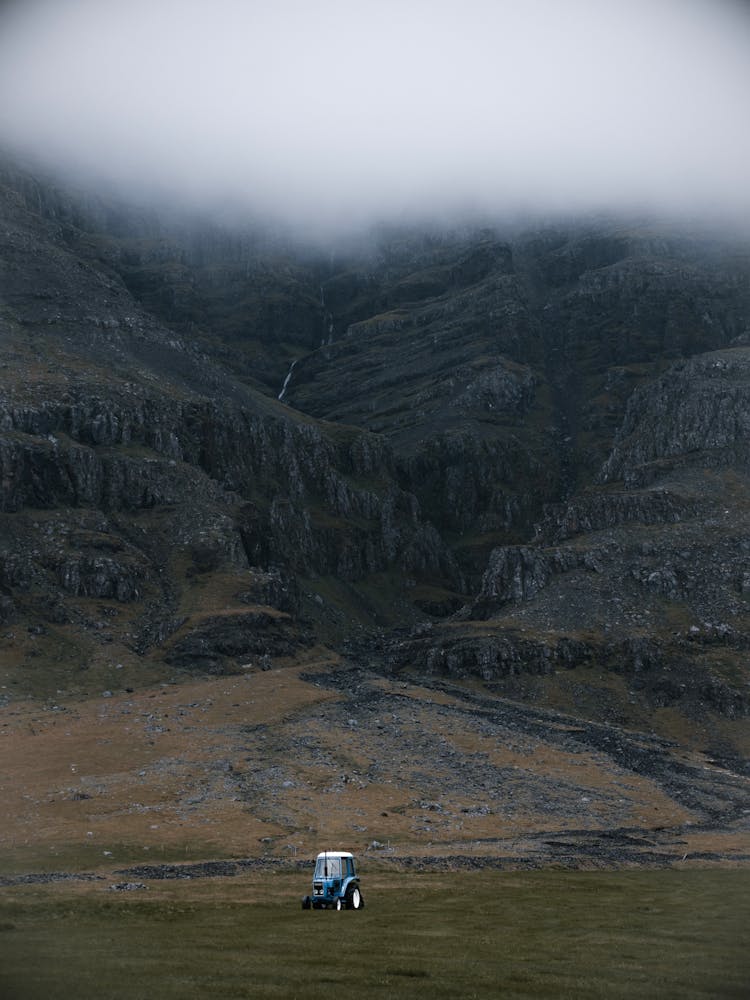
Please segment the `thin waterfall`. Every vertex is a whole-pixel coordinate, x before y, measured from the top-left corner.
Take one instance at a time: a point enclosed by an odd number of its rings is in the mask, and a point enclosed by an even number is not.
[[[320,297],[320,305],[323,311],[323,327],[324,325],[323,337],[321,341],[321,346],[333,343],[334,336],[334,331],[333,314],[327,308],[323,285],[319,285]]]
[[[279,401],[281,401],[286,391],[292,376],[293,370],[298,360],[293,360],[283,383],[281,390],[277,397]]]

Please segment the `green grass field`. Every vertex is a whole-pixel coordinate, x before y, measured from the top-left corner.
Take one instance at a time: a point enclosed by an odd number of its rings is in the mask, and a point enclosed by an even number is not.
[[[117,894],[98,884],[13,887],[0,892],[0,996],[5,1000],[188,1000],[192,998],[315,998],[343,992],[359,997],[502,998],[677,998],[687,1000],[747,997],[750,983],[750,872],[731,870],[666,870],[654,872],[561,872],[400,875],[380,872],[363,879],[367,906],[361,912],[303,911],[298,900],[307,888],[307,878],[289,873],[244,878],[151,883],[148,891]]]

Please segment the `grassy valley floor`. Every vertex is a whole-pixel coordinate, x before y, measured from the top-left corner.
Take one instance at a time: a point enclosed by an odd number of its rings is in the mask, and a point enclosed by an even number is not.
[[[322,997],[348,990],[361,997],[661,998],[718,1000],[743,997],[749,973],[750,856],[748,779],[693,743],[680,744],[650,731],[584,721],[556,710],[501,698],[476,685],[378,674],[332,657],[310,658],[224,677],[184,678],[82,698],[9,700],[0,725],[3,765],[0,788],[7,814],[0,832],[0,996],[5,1000],[181,1000],[194,997]],[[351,849],[359,856],[366,906],[362,912],[308,912],[299,905],[310,884],[310,860],[322,847]]]
[[[673,998],[681,1000],[716,1000],[745,997],[750,968],[750,871],[678,870],[651,872],[572,872],[407,874],[365,869],[363,880],[367,907],[360,912],[302,911],[298,898],[307,890],[307,873],[249,874],[240,878],[141,883],[140,890],[116,893],[105,883],[12,887],[0,894],[0,994],[7,1000],[184,1000],[188,997],[237,998],[315,998],[343,992],[363,997],[508,998]]]

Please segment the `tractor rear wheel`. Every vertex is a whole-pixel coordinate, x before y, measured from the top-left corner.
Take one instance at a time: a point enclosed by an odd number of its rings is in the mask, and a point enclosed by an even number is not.
[[[364,905],[362,896],[358,887],[353,887],[348,890],[346,896],[346,905],[348,909],[359,909]]]

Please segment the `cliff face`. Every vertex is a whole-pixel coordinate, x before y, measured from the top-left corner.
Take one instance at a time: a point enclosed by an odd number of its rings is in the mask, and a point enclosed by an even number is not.
[[[568,708],[591,701],[618,723],[639,724],[666,710],[682,713],[698,731],[714,711],[736,719],[747,714],[748,587],[750,564],[749,490],[747,448],[747,348],[738,347],[677,362],[656,378],[643,381],[630,398],[611,451],[593,483],[564,502],[548,505],[527,545],[499,545],[491,553],[477,594],[446,627],[416,635],[390,652],[395,669],[419,667],[429,672],[479,678],[514,696],[559,699]],[[614,683],[618,694],[608,703],[591,693]],[[559,671],[570,671],[570,678],[560,681]]]
[[[6,165],[0,176],[0,317],[4,351],[0,371],[0,616],[9,630],[2,641],[20,687],[42,684],[45,663],[58,682],[65,665],[106,673],[118,659],[125,669],[235,671],[255,657],[287,655],[314,642],[349,643],[360,628],[417,626],[414,633],[360,647],[393,669],[478,677],[518,697],[547,698],[567,708],[639,722],[668,706],[695,720],[713,712],[730,718],[745,712],[750,542],[747,507],[750,412],[750,260],[747,245],[670,226],[605,220],[524,231],[379,231],[366,241],[322,253],[267,234],[243,233],[72,196]]]
[[[315,589],[301,589],[298,579],[332,577],[344,588],[396,566],[459,587],[461,575],[444,541],[422,515],[417,498],[399,483],[389,443],[367,431],[329,426],[291,410],[247,384],[209,355],[202,340],[168,328],[141,306],[104,260],[96,265],[78,252],[98,218],[85,212],[74,228],[69,204],[26,177],[7,173],[3,190],[2,300],[3,354],[0,391],[0,581],[3,621],[19,629],[5,641],[21,658],[40,644],[51,649],[61,637],[72,644],[77,667],[149,653],[152,662],[188,662],[168,646],[173,635],[180,649],[190,648],[194,631],[212,669],[235,669],[246,656],[287,652],[310,641],[311,631],[300,619],[300,604],[313,599]],[[230,643],[202,620],[215,607],[235,609],[240,623]],[[246,604],[269,607],[274,615],[251,613]],[[99,237],[111,249],[109,229]],[[286,620],[283,642],[276,625]]]

